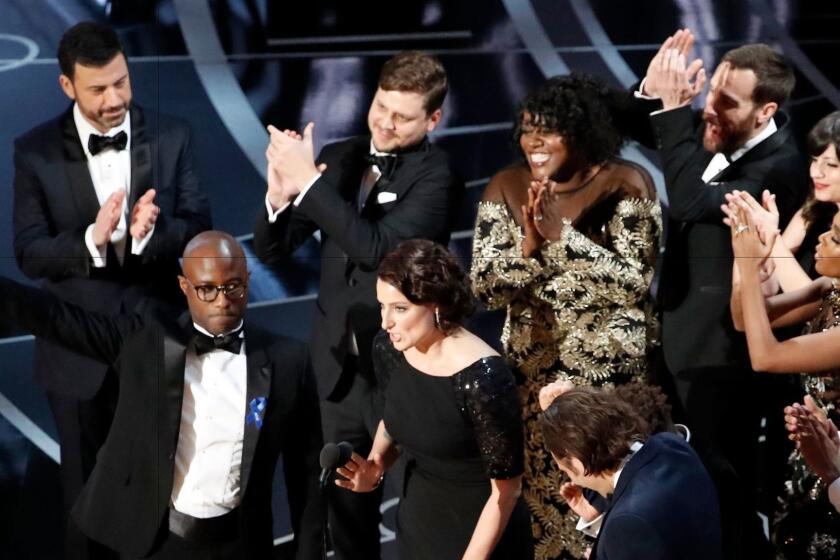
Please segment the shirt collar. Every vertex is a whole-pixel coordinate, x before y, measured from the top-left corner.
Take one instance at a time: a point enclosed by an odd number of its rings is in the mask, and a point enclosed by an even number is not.
[[[630,449],[630,453],[625,457],[620,466],[613,476],[613,489],[617,488],[619,478],[624,468],[631,458],[643,447],[643,443],[636,441],[631,444]]]
[[[242,329],[244,323],[244,319],[240,321],[237,327],[227,332],[220,335],[214,335],[194,322],[193,323],[194,328],[199,332],[212,338],[216,336],[223,336],[230,333],[240,330],[239,336],[242,338],[244,337],[244,329]]]
[[[741,157],[764,140],[766,139],[778,130],[774,118],[771,118],[763,130],[755,136],[751,138],[740,148],[732,153],[729,157],[729,161],[735,161]]]
[[[396,154],[385,152],[378,151],[375,146],[372,139],[371,138],[369,152],[371,155],[378,156],[389,156],[394,157]]]
[[[93,156],[89,153],[88,145],[89,138],[92,134],[101,135],[83,116],[79,107],[78,103],[74,103],[73,116],[76,128],[85,154],[88,159]],[[122,131],[126,132],[127,136],[126,150],[130,150],[131,146],[131,140],[130,111],[127,111],[125,118],[121,124],[107,131],[103,136],[113,136]]]

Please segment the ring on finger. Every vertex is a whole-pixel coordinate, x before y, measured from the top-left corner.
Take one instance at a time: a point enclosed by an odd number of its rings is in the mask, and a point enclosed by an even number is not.
[[[535,221],[542,221],[544,218],[544,216],[542,215],[535,215],[534,218]]]
[[[736,235],[748,230],[749,230],[749,226],[745,224],[738,224],[735,230]]]

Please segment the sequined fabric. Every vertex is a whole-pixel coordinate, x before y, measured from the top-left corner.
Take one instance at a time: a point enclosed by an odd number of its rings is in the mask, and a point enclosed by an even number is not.
[[[789,471],[784,490],[780,497],[779,510],[775,523],[774,538],[780,552],[779,559],[804,558],[819,560],[840,559],[840,516],[828,502],[825,483],[811,472],[798,452],[794,451],[788,461]],[[817,404],[828,412],[829,417],[840,426],[840,368],[817,375],[801,375],[804,391],[816,399]],[[805,334],[815,334],[840,326],[840,291],[835,288],[826,295],[819,311],[804,330]]]
[[[649,290],[661,229],[661,212],[656,200],[623,198],[599,227],[590,228],[586,235],[567,225],[561,239],[544,245],[539,259],[522,257],[523,234],[505,204],[492,201],[480,202],[474,238],[471,277],[475,293],[489,309],[507,308],[507,314],[502,336],[506,357],[517,378],[526,432],[524,494],[532,513],[537,559],[582,558],[587,543],[575,526],[578,518],[570,512],[558,492],[563,479],[543,444],[539,426],[539,388],[562,377],[577,383],[600,386],[645,379],[648,369],[647,354],[658,342],[658,323],[654,315]]]
[[[483,358],[450,378],[454,385],[454,391],[462,412],[472,425],[485,466],[488,478],[497,479],[508,479],[522,474],[524,470],[524,436],[516,386],[512,373],[498,358]]]

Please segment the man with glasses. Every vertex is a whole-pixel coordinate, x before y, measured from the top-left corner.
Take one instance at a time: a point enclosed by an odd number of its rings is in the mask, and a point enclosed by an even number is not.
[[[273,558],[271,489],[278,457],[281,452],[298,560],[322,559],[322,509],[318,487],[318,458],[322,443],[318,399],[305,345],[244,326],[249,276],[244,251],[231,235],[209,230],[191,240],[185,250],[179,283],[190,310],[177,319],[150,303],[139,306],[140,313],[113,316],[87,311],[44,292],[0,278],[0,318],[113,367],[119,379],[119,394],[113,425],[91,475],[73,509],[72,516],[86,536],[118,552],[122,558]]]

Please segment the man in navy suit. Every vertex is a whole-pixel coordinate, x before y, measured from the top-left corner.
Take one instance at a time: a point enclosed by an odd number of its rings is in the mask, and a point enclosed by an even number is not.
[[[133,102],[129,71],[121,43],[113,30],[95,22],[83,22],[66,31],[59,45],[60,87],[73,103],[60,115],[33,128],[14,141],[14,252],[19,267],[27,277],[40,281],[45,290],[94,312],[116,313],[131,310],[142,298],[153,297],[181,301],[177,287],[178,259],[189,238],[211,227],[209,204],[199,184],[192,153],[189,128],[182,122],[139,107]],[[65,509],[72,505],[96,463],[96,455],[108,432],[114,412],[117,388],[114,375],[107,375],[107,366],[40,338],[36,340],[35,380],[46,390],[58,430],[61,452],[61,473]],[[96,547],[86,541],[71,523],[67,528],[66,557],[89,558]]]
[[[626,403],[610,392],[589,388],[572,388],[556,397],[543,413],[542,428],[546,445],[560,468],[578,486],[594,490],[609,500],[597,540],[589,557],[594,560],[722,560],[721,525],[715,488],[708,474],[694,451],[679,435],[663,432],[652,436],[646,422]]]

